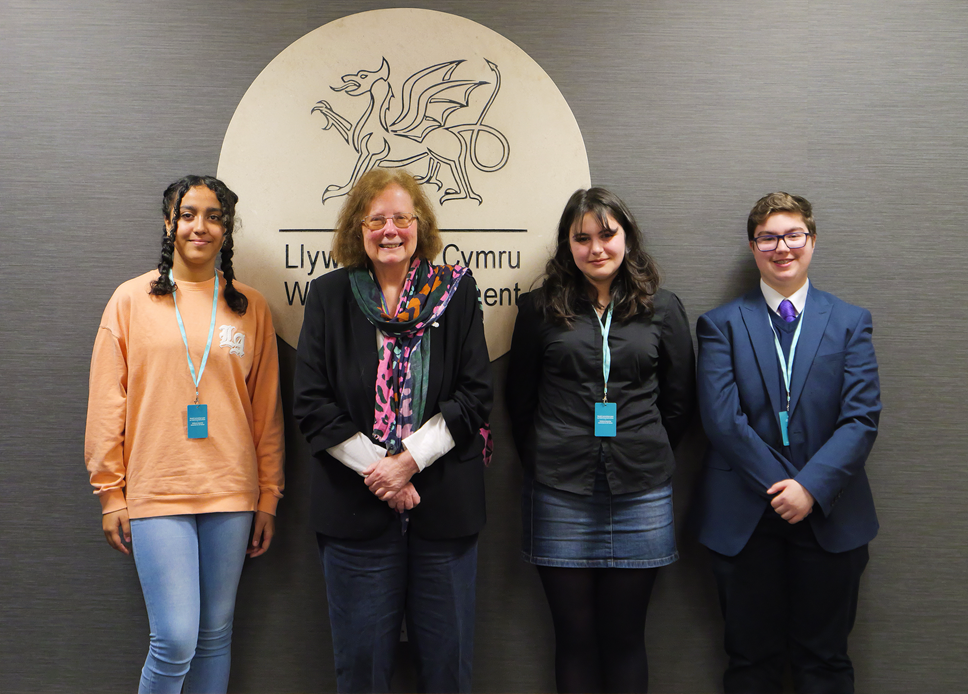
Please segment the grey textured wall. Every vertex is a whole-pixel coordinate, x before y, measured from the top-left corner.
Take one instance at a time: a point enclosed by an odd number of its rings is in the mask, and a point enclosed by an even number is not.
[[[860,692],[963,692],[968,675],[966,520],[966,285],[965,198],[968,169],[968,5],[962,0],[788,0],[767,2],[442,0],[412,4],[464,15],[509,37],[545,68],[570,103],[587,142],[593,181],[612,188],[631,204],[672,289],[681,296],[692,318],[741,292],[756,278],[743,239],[745,214],[757,196],[778,189],[805,194],[818,210],[819,243],[811,277],[818,286],[872,310],[883,389],[882,431],[868,465],[882,524],[862,586],[860,615],[851,641]],[[105,545],[82,461],[87,368],[97,320],[114,286],[157,263],[161,190],[185,172],[215,172],[223,133],[238,102],[259,71],[288,44],[324,23],[353,12],[390,6],[381,2],[59,1],[2,0],[0,11],[0,388],[3,398],[0,432],[0,690],[7,692],[127,691],[134,688],[147,643],[147,624],[133,563]],[[278,537],[269,554],[245,567],[239,600],[231,689],[248,692],[326,691],[335,688],[323,584],[306,518],[307,454],[289,420],[288,496],[280,508]],[[509,447],[505,410],[495,410],[496,461],[488,474],[489,524],[482,536],[475,683],[480,691],[553,690],[551,621],[533,570],[518,559],[517,463]],[[660,574],[647,629],[654,692],[711,692],[719,688],[721,624],[703,550],[683,536],[680,562]],[[683,514],[704,444],[699,430],[680,450],[675,503]],[[288,398],[293,352],[283,345],[284,386]],[[506,365],[499,359],[494,372],[500,383]]]

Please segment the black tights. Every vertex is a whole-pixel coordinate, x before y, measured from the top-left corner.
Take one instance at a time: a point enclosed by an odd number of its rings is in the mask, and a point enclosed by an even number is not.
[[[644,638],[644,629],[648,604],[658,569],[590,568],[568,568],[537,566],[552,613],[556,639],[555,671],[558,692],[648,692],[648,668]]]

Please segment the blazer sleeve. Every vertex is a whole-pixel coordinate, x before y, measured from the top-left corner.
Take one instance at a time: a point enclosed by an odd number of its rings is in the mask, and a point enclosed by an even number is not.
[[[487,423],[493,400],[493,390],[490,364],[483,324],[483,312],[479,302],[476,282],[469,274],[461,278],[459,287],[447,309],[448,320],[453,317],[452,311],[459,311],[460,341],[456,386],[450,396],[438,402],[439,410],[458,449],[468,446],[472,440]]]
[[[670,301],[663,317],[659,346],[658,372],[659,390],[657,404],[671,447],[675,448],[682,438],[693,414],[695,402],[695,359],[691,334],[685,309],[676,295],[670,293]]]
[[[775,482],[796,477],[798,470],[778,452],[764,441],[749,424],[746,414],[742,410],[733,358],[733,346],[730,339],[719,325],[707,315],[702,315],[697,322],[698,355],[697,370],[697,392],[701,417],[705,432],[715,453],[723,457],[734,471],[741,476],[749,487],[765,499],[769,498],[766,492]],[[743,377],[760,378],[759,371]]]
[[[346,361],[352,358],[348,355],[337,354],[337,348],[328,346],[328,332],[349,330],[348,326],[340,324],[345,312],[338,304],[340,292],[333,292],[336,298],[326,298],[328,292],[320,288],[320,281],[312,282],[306,301],[303,324],[298,342],[295,368],[293,413],[315,456],[323,455],[327,449],[343,442],[360,432],[336,391],[336,369],[352,367]]]
[[[825,514],[829,514],[835,501],[857,473],[863,469],[876,437],[881,406],[878,370],[872,339],[872,319],[869,311],[862,309],[845,347],[844,378],[840,398],[841,403],[836,426],[832,435],[810,459],[795,478],[805,488],[810,492]]]
[[[526,460],[525,452],[538,403],[539,382],[542,368],[541,353],[540,327],[542,320],[535,309],[532,294],[526,294],[519,300],[518,313],[514,325],[510,350],[505,393],[506,403],[510,418],[513,439],[522,463]]]

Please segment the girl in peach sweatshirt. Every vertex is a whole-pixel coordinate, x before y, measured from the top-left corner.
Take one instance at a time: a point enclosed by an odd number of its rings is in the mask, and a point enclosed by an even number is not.
[[[214,177],[186,176],[169,186],[164,195],[165,228],[159,269],[121,284],[108,303],[99,326],[92,359],[85,448],[86,465],[102,507],[103,530],[110,546],[125,554],[133,553],[149,616],[151,638],[138,692],[225,692],[229,676],[231,637],[236,592],[244,558],[264,554],[273,539],[275,509],[283,487],[284,446],[276,341],[269,309],[260,293],[234,280],[232,264],[236,195]],[[221,273],[214,267],[221,255]]]

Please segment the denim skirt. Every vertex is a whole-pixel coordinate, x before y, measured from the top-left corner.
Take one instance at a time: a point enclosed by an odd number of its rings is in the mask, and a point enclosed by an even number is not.
[[[610,492],[603,467],[599,465],[591,497],[555,489],[541,484],[526,476],[522,496],[522,515],[523,523],[522,550],[525,560],[536,565],[573,568],[654,568],[670,564],[678,559],[675,537],[671,480],[645,491],[614,495]]]

